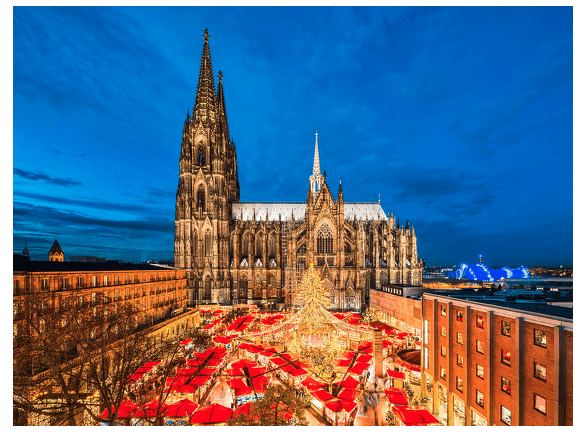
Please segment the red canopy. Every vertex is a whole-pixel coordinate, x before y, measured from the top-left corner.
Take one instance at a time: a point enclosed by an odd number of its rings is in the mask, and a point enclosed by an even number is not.
[[[225,344],[229,344],[231,342],[231,338],[223,336],[217,336],[213,338],[213,339],[215,343]]]
[[[232,415],[232,410],[219,404],[213,404],[206,407],[200,409],[193,413],[192,417],[190,419],[190,424],[207,424],[222,423],[230,419]]]
[[[320,401],[327,401],[331,399],[334,399],[334,396],[330,394],[330,393],[323,389],[319,389],[321,390],[311,391],[310,394]]]
[[[336,413],[343,411],[350,412],[355,408],[357,404],[352,401],[340,399],[336,399],[336,400],[325,402],[324,405],[331,410]]]
[[[244,396],[251,395],[253,392],[253,388],[250,386],[245,386],[233,390],[235,390],[235,395],[238,396]]]
[[[351,361],[352,360],[340,359],[336,361],[338,362],[337,363],[336,366],[339,367],[348,367],[350,365]]]
[[[190,416],[193,411],[195,411],[198,406],[197,404],[187,399],[183,399],[173,404],[169,405],[166,409],[165,414],[166,417],[180,417],[178,418]]]
[[[240,378],[233,378],[235,379],[228,380],[227,383],[231,388],[232,389],[238,389],[243,387],[247,387],[246,383]]]
[[[238,368],[226,369],[225,372],[230,376],[244,376],[244,374],[241,368],[240,367]]]
[[[160,408],[158,399],[157,399],[145,404],[138,410],[134,413],[133,417],[150,418],[155,417],[158,413],[162,416],[168,404],[163,403]],[[159,412],[158,410],[159,407]]]
[[[389,377],[400,379],[405,379],[405,374],[401,372],[391,371],[393,370],[387,370],[386,372]]]
[[[236,368],[253,367],[257,366],[257,362],[247,359],[241,359],[231,364],[232,368]]]
[[[401,406],[405,406],[409,404],[408,399],[405,392],[404,391],[396,390],[385,389],[384,391],[386,395],[389,402],[394,405]]]
[[[336,385],[339,385],[344,388],[353,389],[357,388],[360,384],[358,380],[357,380],[351,376],[348,375],[342,382],[341,380],[333,383]]]
[[[354,373],[359,375],[369,367],[370,366],[366,363],[358,362],[347,371],[353,373]]]
[[[175,390],[176,393],[183,394],[192,394],[196,392],[198,388],[198,386],[193,384],[183,384],[185,385],[181,385],[176,388],[172,387],[172,390]]]
[[[353,401],[362,393],[358,390],[354,389],[344,389],[338,394],[338,398],[341,399],[352,401]]]
[[[307,372],[306,370],[302,368],[298,368],[291,371],[289,373],[291,376],[296,377],[307,374]]]
[[[200,386],[204,385],[210,378],[209,376],[197,376],[193,377],[189,384],[193,385]]]
[[[314,379],[310,377],[308,377],[302,381],[301,384],[307,388],[309,390],[316,390],[326,385],[327,383],[320,381]]]
[[[391,408],[393,412],[405,425],[412,425],[433,424],[440,423],[431,413],[424,409],[420,410],[411,409],[410,407],[404,407],[395,406]]]
[[[262,375],[266,372],[266,367],[262,367],[256,366],[258,367],[248,367],[248,371],[250,376],[252,377]]]
[[[366,363],[370,362],[371,359],[372,361],[373,356],[368,354],[362,354],[355,360],[358,362],[362,362]]]
[[[118,414],[118,418],[128,418],[134,413],[137,408],[137,404],[134,403],[128,400],[125,400],[120,403]],[[109,409],[113,414],[115,411],[115,406],[111,406],[111,408],[104,410],[100,417],[104,419],[109,416]]]

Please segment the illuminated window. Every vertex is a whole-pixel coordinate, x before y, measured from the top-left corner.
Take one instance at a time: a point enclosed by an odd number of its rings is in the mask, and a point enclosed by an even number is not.
[[[457,355],[457,365],[461,367],[463,367],[464,361],[464,359],[462,355],[458,354]]]
[[[463,311],[461,310],[457,310],[456,313],[456,317],[457,321],[459,321],[463,322]]]
[[[482,341],[477,339],[476,342],[476,351],[479,353],[484,354],[484,350],[483,343]]]
[[[478,364],[476,366],[476,376],[482,379],[484,379],[484,367]]]
[[[501,334],[505,336],[511,336],[511,325],[509,322],[505,321],[501,321]]]
[[[546,348],[547,342],[546,337],[546,333],[543,331],[536,329],[534,329],[534,345]]]
[[[428,345],[429,337],[429,322],[428,320],[424,320],[424,342],[427,346]]]
[[[534,393],[534,409],[540,412],[545,415],[546,413],[546,399],[543,397]]]
[[[501,406],[501,421],[507,425],[511,425],[511,411],[506,408],[507,407]]]
[[[503,377],[501,377],[501,390],[510,395],[511,395],[511,381]]]
[[[476,404],[480,406],[480,407],[484,407],[484,393],[478,390],[476,390]]]
[[[456,377],[456,389],[462,392],[463,390],[463,381],[460,377]]]
[[[511,364],[511,352],[502,349],[501,352],[501,362],[505,364],[510,366]]]
[[[429,369],[429,352],[428,348],[424,347],[424,365],[425,369]]]
[[[463,343],[463,337],[462,333],[458,332],[457,333],[457,343],[462,345]]]
[[[541,380],[546,381],[547,377],[547,373],[546,366],[534,361],[534,377]]]
[[[323,223],[320,227],[317,234],[317,253],[333,253],[333,234],[331,229],[327,223]]]
[[[483,329],[484,327],[484,317],[485,316],[477,314],[479,315],[476,315],[476,327]]]
[[[277,253],[276,244],[276,238],[275,234],[272,234],[269,238],[269,258],[275,258]]]
[[[446,316],[446,307],[443,305],[440,306],[441,312],[441,316],[447,317]]]
[[[441,367],[440,370],[440,377],[444,380],[446,380],[446,369],[443,367]]]
[[[205,256],[207,257],[212,256],[212,240],[210,231],[206,231],[205,236]]]
[[[446,347],[442,346],[441,345],[441,350],[440,352],[442,357],[446,357]]]
[[[447,336],[446,331],[446,329],[443,325],[441,328],[441,335],[442,337],[446,337]]]

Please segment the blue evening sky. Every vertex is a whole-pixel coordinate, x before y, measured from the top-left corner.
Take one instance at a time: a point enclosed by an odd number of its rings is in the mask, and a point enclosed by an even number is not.
[[[490,265],[573,264],[573,12],[571,7],[464,7],[284,8],[250,7],[231,8],[181,7],[164,8],[14,7],[13,12],[13,251],[20,252],[26,239],[33,259],[45,259],[55,237],[67,255],[92,255],[132,261],[172,258],[175,196],[183,121],[194,102],[205,26],[209,29],[214,76],[222,69],[230,131],[236,143],[242,201],[305,201],[313,159],[314,131],[319,130],[321,167],[335,196],[341,178],[345,201],[377,201],[379,192],[384,210],[415,226],[420,256],[430,265],[475,262],[480,253]]]

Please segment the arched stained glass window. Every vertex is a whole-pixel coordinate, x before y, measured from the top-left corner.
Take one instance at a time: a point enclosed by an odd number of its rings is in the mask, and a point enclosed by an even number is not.
[[[269,237],[269,258],[275,258],[277,255],[277,235],[273,232]]]
[[[248,258],[249,242],[249,237],[248,233],[246,233],[243,238],[242,249],[242,256]]]
[[[258,257],[262,257],[263,247],[263,237],[261,233],[260,233],[256,236],[255,245],[255,256]]]
[[[329,254],[333,253],[333,234],[331,229],[327,223],[323,223],[320,227],[317,233],[317,253],[322,254],[329,253]]]
[[[198,154],[198,161],[200,166],[202,166],[206,164],[205,157],[204,149],[200,148]]]

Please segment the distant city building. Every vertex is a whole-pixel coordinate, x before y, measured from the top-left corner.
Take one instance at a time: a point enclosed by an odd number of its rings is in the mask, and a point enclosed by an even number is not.
[[[487,282],[493,282],[501,279],[520,278],[529,278],[530,276],[528,269],[523,266],[513,269],[506,267],[498,268],[492,268],[483,263],[480,258],[479,263],[471,265],[463,263],[459,266],[457,270],[452,273],[451,276],[458,279],[479,280]]]
[[[91,262],[89,263],[105,262],[107,258],[102,258],[91,256],[70,256],[69,260],[72,262]]]
[[[52,262],[63,262],[64,260],[64,253],[56,239],[55,240],[49,252],[49,261]]]
[[[29,257],[30,255],[29,250],[27,248],[27,243],[25,240],[25,246],[22,252],[22,255],[25,256]]]
[[[240,203],[236,148],[229,134],[224,95],[222,72],[218,73],[218,86],[215,90],[207,31],[205,31],[198,85],[192,116],[188,113],[184,123],[176,198],[174,262],[177,267],[187,269],[191,293],[190,302],[249,303],[260,305],[293,305],[293,290],[303,269],[313,263],[320,272],[330,295],[332,308],[361,310],[372,288],[394,284],[417,285],[422,282],[422,266],[418,256],[415,230],[409,223],[399,224],[393,214],[387,215],[379,203],[345,202],[340,181],[337,197],[333,197],[326,182],[326,174],[320,171],[318,136],[316,132],[312,175],[309,179],[306,202],[297,203]]]

